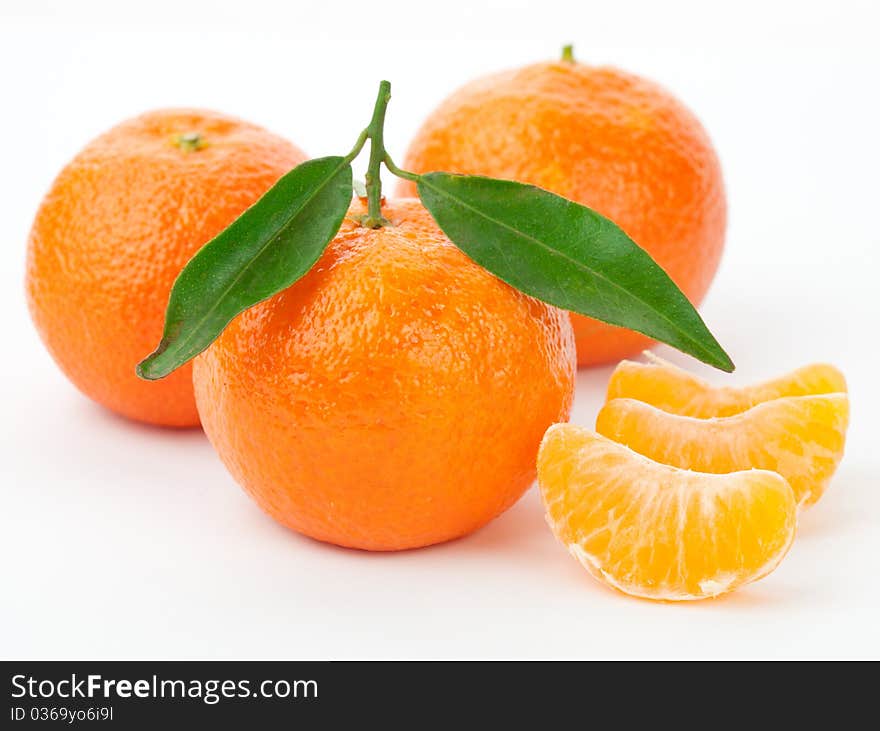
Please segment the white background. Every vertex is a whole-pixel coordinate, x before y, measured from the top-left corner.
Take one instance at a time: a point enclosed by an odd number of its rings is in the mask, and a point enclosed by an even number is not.
[[[419,2],[224,2],[52,3],[2,1],[0,20],[0,153],[2,357],[0,361],[0,568],[0,654],[6,657],[336,658],[387,657],[880,657],[880,494],[878,304],[880,182],[877,13],[871,2],[714,3],[589,1]],[[725,169],[730,203],[729,246],[703,315],[740,366],[730,382],[747,383],[820,359],[842,367],[852,388],[852,420],[847,454],[829,493],[803,520],[792,551],[775,574],[724,599],[689,605],[652,604],[623,597],[594,582],[551,538],[534,490],[493,524],[464,540],[428,549],[384,556],[338,549],[298,537],[264,517],[230,478],[201,433],[165,431],[125,422],[88,402],[66,382],[43,349],[27,316],[22,285],[26,236],[38,201],[61,166],[89,139],[126,117],[157,106],[206,106],[248,118],[287,136],[314,156],[347,151],[369,114],[379,78],[393,81],[387,141],[398,161],[421,119],[445,95],[474,75],[554,57],[569,40],[583,62],[615,64],[663,82],[698,113],[716,142]],[[580,373],[574,421],[591,426],[610,370]],[[663,347],[658,352],[695,367]]]

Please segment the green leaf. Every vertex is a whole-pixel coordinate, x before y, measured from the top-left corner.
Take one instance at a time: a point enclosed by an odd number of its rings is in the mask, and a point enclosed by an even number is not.
[[[686,297],[658,264],[611,220],[586,207],[536,187],[506,180],[434,172],[419,176],[418,191],[422,201],[446,235],[474,261],[519,290],[558,307],[639,332],[670,345],[726,372],[735,367]]]
[[[137,374],[143,378],[152,380],[164,377],[206,349],[236,315],[293,284],[314,265],[338,230],[350,204],[352,195],[352,171],[349,163],[341,157],[326,157],[305,162],[289,172],[227,228],[203,247],[189,262],[177,278],[170,294],[163,336],[156,350],[137,366]]]

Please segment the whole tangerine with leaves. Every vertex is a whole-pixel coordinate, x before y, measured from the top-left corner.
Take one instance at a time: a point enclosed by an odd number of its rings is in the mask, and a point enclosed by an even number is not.
[[[540,63],[480,78],[455,91],[430,114],[411,143],[403,165],[416,173],[437,170],[510,179],[535,185],[587,206],[612,219],[663,268],[693,303],[700,304],[718,268],[724,245],[726,222],[726,198],[720,163],[708,135],[696,116],[668,91],[648,79],[611,67],[587,65],[576,61],[568,47],[559,61]],[[572,313],[580,365],[612,362],[636,353],[651,344],[645,335]],[[417,187],[405,179],[398,184],[398,195],[413,195]]]
[[[343,546],[373,550],[400,550],[451,540],[479,528],[513,504],[535,480],[537,451],[545,430],[554,422],[567,420],[572,401],[576,360],[573,332],[565,312],[519,292],[475,264],[449,241],[416,199],[386,203],[381,210],[385,223],[376,229],[362,223],[368,206],[356,200],[318,263],[294,285],[241,313],[194,362],[194,385],[203,428],[228,469],[265,512],[284,525],[313,538]]]
[[[188,364],[159,383],[138,379],[134,367],[162,333],[166,302],[177,275],[199,248],[223,229],[273,185],[280,176],[307,158],[291,143],[254,124],[211,111],[188,109],[161,109],[125,121],[91,142],[61,171],[39,207],[29,238],[26,285],[30,313],[48,350],[67,377],[88,397],[123,416],[158,425],[182,427],[199,424]]]

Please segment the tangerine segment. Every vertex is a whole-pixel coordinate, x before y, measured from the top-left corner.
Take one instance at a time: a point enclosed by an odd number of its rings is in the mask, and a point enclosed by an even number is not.
[[[828,364],[814,364],[806,366],[774,379],[746,387],[716,387],[655,355],[645,352],[651,363],[642,363],[625,360],[618,365],[611,377],[608,387],[607,400],[618,398],[631,398],[651,404],[667,412],[700,418],[723,417],[740,413],[762,402],[784,397],[843,392],[847,390],[845,378],[837,368]]]
[[[546,432],[538,455],[538,477],[548,521],[555,535],[595,578],[629,595],[658,600],[694,600],[716,596],[767,575],[779,564],[793,542],[798,511],[792,489],[779,474],[757,469],[721,475],[691,472],[660,464],[585,428],[557,423]]]
[[[672,414],[634,399],[612,399],[598,413],[596,428],[599,433],[652,459],[678,468],[714,473],[727,473],[754,468],[775,471],[789,482],[799,503],[815,503],[824,492],[843,455],[849,412],[847,394],[831,394],[780,398],[760,404],[740,414],[712,419],[700,419]]]

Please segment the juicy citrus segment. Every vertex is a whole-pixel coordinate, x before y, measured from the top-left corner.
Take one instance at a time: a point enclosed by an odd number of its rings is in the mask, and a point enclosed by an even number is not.
[[[645,402],[671,413],[700,418],[722,417],[740,413],[760,403],[782,397],[847,392],[845,377],[837,368],[828,364],[815,364],[806,366],[774,379],[746,387],[715,387],[701,379],[650,353],[644,354],[652,362],[642,363],[625,360],[619,364],[612,375],[608,386],[607,399],[630,398]]]
[[[734,416],[704,419],[671,414],[635,399],[614,399],[605,404],[597,417],[596,429],[599,433],[659,462],[679,468],[714,473],[727,473],[754,468],[776,471],[789,482],[799,502],[814,504],[824,492],[843,455],[849,410],[847,394],[834,394],[788,397],[765,402]]]
[[[659,600],[692,600],[715,596],[767,575],[777,566],[791,545],[795,534],[797,509],[793,491],[780,475],[758,469],[722,475],[691,472],[660,464],[583,427],[558,423],[547,431],[538,455],[538,477],[548,521],[555,535],[594,577],[630,595]]]

